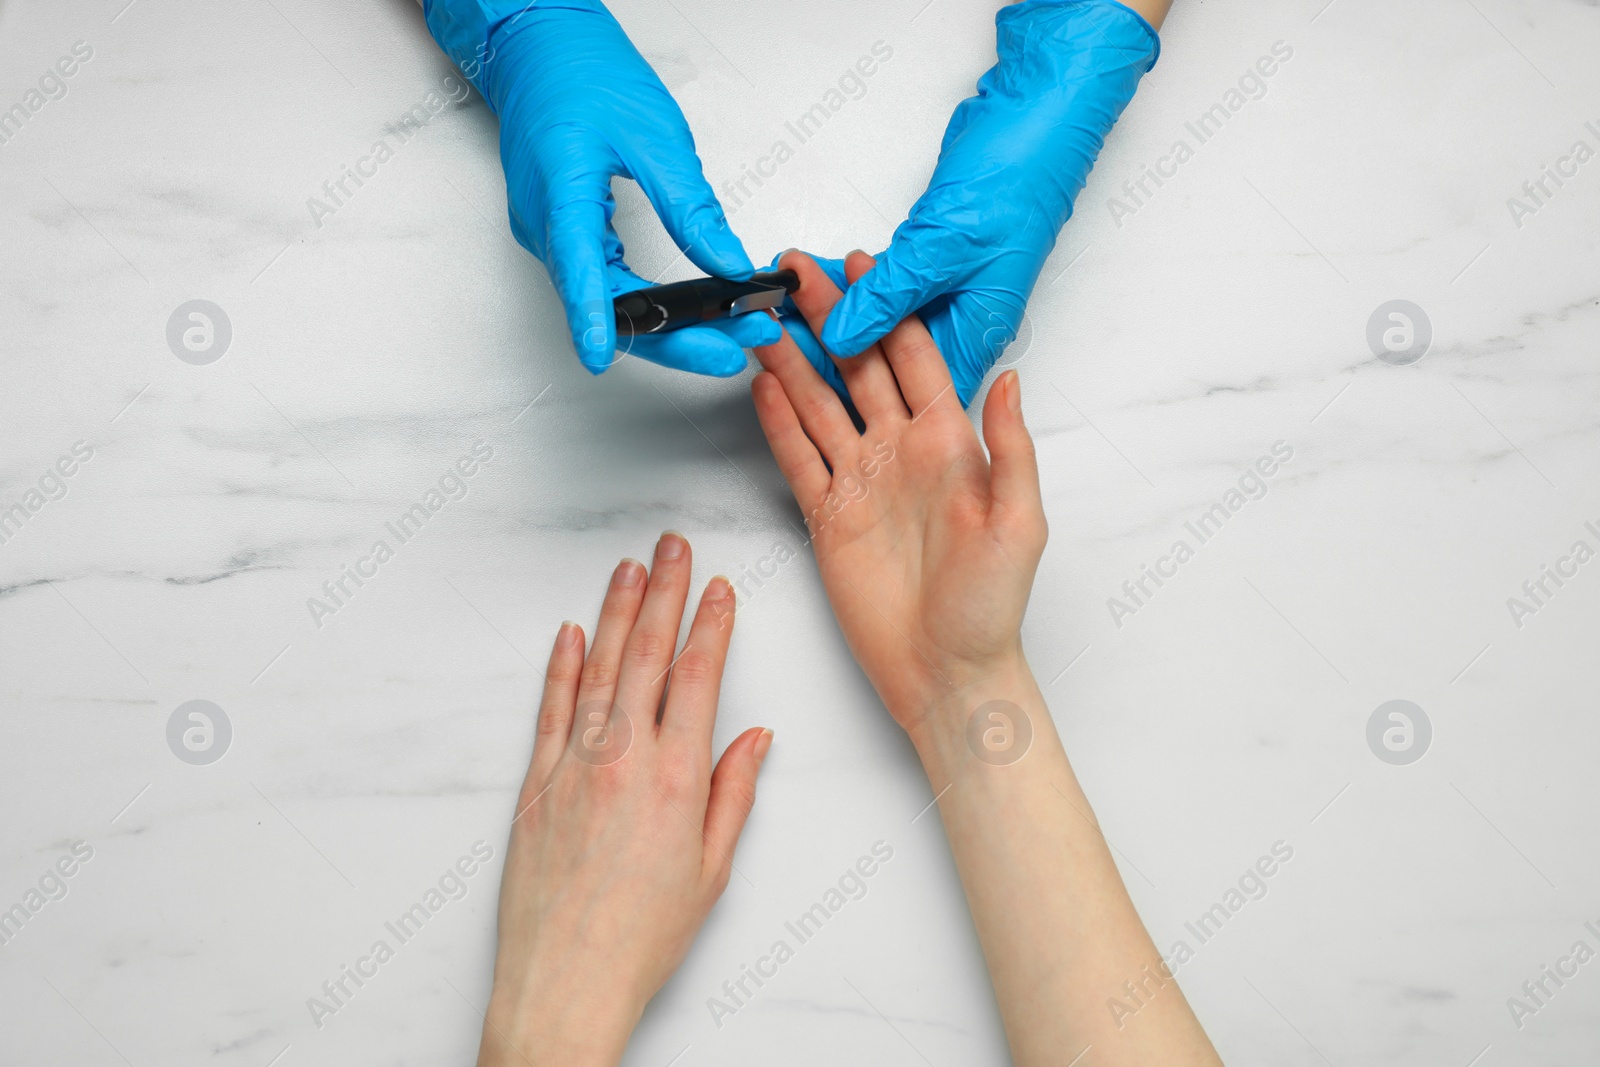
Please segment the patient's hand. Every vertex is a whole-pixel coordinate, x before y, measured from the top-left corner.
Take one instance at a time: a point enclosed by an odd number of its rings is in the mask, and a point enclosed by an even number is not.
[[[729,878],[733,853],[753,801],[758,769],[772,738],[770,731],[751,729],[736,738],[713,768],[712,737],[722,673],[730,639],[734,592],[720,576],[707,585],[682,651],[673,656],[690,582],[690,550],[683,538],[669,532],[661,538],[651,574],[639,562],[625,561],[614,571],[587,658],[581,628],[563,624],[550,659],[532,759],[519,799],[502,882],[495,977],[480,1050],[479,1067],[536,1063],[585,1067],[617,1063],[646,1004],[673,972]]]
[[[858,357],[837,361],[846,385],[866,428],[859,434],[840,400],[789,338],[755,351],[765,370],[752,383],[757,412],[777,462],[806,516],[824,585],[849,645],[897,722],[913,733],[940,707],[963,713],[955,694],[974,682],[1023,667],[1019,628],[1047,532],[1033,446],[1021,417],[1018,376],[1013,371],[997,379],[985,404],[983,424],[991,462],[960,403],[944,360],[920,321],[912,317]],[[802,278],[794,302],[817,334],[842,293],[809,257],[796,251],[781,260]],[[857,252],[845,264],[851,282],[872,268],[873,258]]]
[[[758,414],[781,469],[813,524],[815,552],[827,591],[850,647],[898,722],[907,730],[926,771],[991,975],[1016,1067],[1056,1067],[1090,1048],[1099,1067],[1221,1067],[1221,1063],[1141,923],[1020,649],[1019,628],[1046,533],[1033,446],[1022,421],[1015,372],[997,378],[982,413],[988,457],[954,395],[944,360],[919,321],[911,317],[839,370],[867,429],[858,435],[839,398],[789,340],[756,352],[767,370],[753,384]],[[798,253],[783,258],[802,278],[794,303],[818,333],[840,292],[810,259]],[[1105,1010],[1108,995],[1134,989],[1126,976],[1143,983],[1136,1024]],[[852,283],[870,268],[870,258],[856,254],[845,265]]]

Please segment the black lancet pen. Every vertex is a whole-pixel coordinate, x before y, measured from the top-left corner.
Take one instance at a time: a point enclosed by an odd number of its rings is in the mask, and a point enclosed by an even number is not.
[[[786,296],[799,288],[798,276],[791,270],[754,273],[747,282],[711,277],[695,279],[640,289],[617,296],[613,302],[617,334],[623,336],[657,333],[675,330],[713,320],[779,306]]]

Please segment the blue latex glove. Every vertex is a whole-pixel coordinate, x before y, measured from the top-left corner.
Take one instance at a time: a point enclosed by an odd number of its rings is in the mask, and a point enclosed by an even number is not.
[[[821,334],[827,350],[847,356],[860,353],[910,314],[918,312],[946,358],[962,404],[970,403],[986,373],[1018,333],[1027,300],[1109,131],[1159,54],[1159,36],[1140,15],[1112,0],[1028,0],[1001,9],[996,16],[998,62],[979,80],[977,94],[960,103],[948,125],[931,182],[870,273],[846,289]],[[809,333],[798,342],[836,389],[843,383]],[[836,283],[843,286],[842,263],[819,260]],[[784,322],[798,338],[804,326],[788,315]]]
[[[502,154],[512,230],[518,241],[544,263],[565,309],[574,347],[584,365],[597,375],[628,353],[674,368],[718,376],[737,375],[748,365],[743,348],[776,342],[780,328],[767,315],[751,314],[660,335],[623,338],[619,349],[611,302],[617,294],[653,284],[630,271],[611,221],[615,208],[609,180],[618,175],[637,181],[673,239],[695,265],[708,274],[743,279],[754,269],[702,172],[687,121],[669,93],[600,0],[424,0],[429,31],[500,117]]]

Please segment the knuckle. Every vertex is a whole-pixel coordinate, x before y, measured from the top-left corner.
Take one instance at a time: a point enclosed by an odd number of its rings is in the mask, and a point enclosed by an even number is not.
[[[613,686],[617,680],[618,670],[617,665],[609,660],[592,659],[582,667],[581,677],[582,685],[585,689],[607,689]]]
[[[828,414],[835,402],[831,394],[827,395],[820,394],[808,398],[804,401],[805,413],[810,421],[819,422]]]
[[[1024,514],[1019,523],[1024,539],[1030,544],[1043,545],[1048,538],[1049,526],[1048,521],[1042,509],[1034,508],[1029,508]]]
[[[627,760],[623,759],[612,763],[597,766],[587,765],[583,767],[587,780],[587,787],[594,795],[602,800],[613,800],[630,791],[633,787],[630,775],[621,770]]]
[[[671,653],[664,634],[649,630],[636,630],[630,637],[625,649],[625,654],[632,662],[646,664],[654,663]]]
[[[715,682],[721,675],[721,662],[719,658],[708,651],[697,649],[685,650],[678,660],[674,669],[674,682],[681,685],[700,686]]]
[[[557,656],[553,658],[547,669],[546,678],[548,682],[569,683],[578,678],[582,670],[582,664],[574,657]]]
[[[548,707],[543,709],[538,717],[536,727],[536,738],[541,739],[554,739],[566,733],[570,722],[570,715],[565,709],[557,707]]]
[[[536,787],[536,784],[530,781],[524,784],[518,795],[515,812],[522,813],[523,818],[518,819],[514,827],[523,825],[525,821],[533,821],[530,817],[533,813],[535,800],[539,795],[543,787]]]
[[[1002,527],[1004,539],[1027,555],[1036,556],[1041,553],[1048,539],[1048,522],[1042,511],[1030,508],[1005,514]]]
[[[689,794],[697,783],[700,769],[696,760],[681,753],[664,753],[657,759],[656,770],[656,779],[658,788],[669,797],[681,797]]]

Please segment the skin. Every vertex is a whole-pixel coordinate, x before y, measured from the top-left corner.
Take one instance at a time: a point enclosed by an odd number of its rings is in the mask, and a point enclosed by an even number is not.
[[[683,537],[667,532],[658,544],[652,572],[627,559],[614,572],[587,657],[582,629],[572,622],[561,626],[550,658],[531,763],[517,802],[502,881],[494,982],[480,1046],[479,1066],[616,1064],[646,1004],[677,967],[729,878],[733,853],[754,799],[757,773],[771,743],[772,731],[752,728],[733,741],[713,769],[711,742],[720,684],[732,629],[734,595],[725,578],[714,578],[704,591],[683,650],[673,656],[690,582],[691,552]]]
[[[864,456],[893,452],[868,483],[868,492],[812,528],[819,571],[846,640],[888,710],[913,741],[935,795],[991,975],[1014,1062],[1023,1067],[1065,1064],[1091,1045],[1094,1065],[1213,1065],[1221,1063],[1143,927],[1091,812],[1023,651],[1019,628],[1047,534],[1034,449],[1022,418],[1019,379],[1013,370],[995,381],[983,410],[984,447],[956,398],[944,360],[920,322],[912,317],[859,357],[837,361],[866,430],[858,433],[841,403],[790,340],[757,352],[765,371],[752,383],[758,414],[778,464],[808,517],[832,493],[843,494]],[[981,718],[984,727],[1031,728],[1031,744],[1017,761],[998,766],[980,759],[968,740],[968,719],[991,701],[1005,701],[1003,719]],[[795,303],[817,331],[840,293],[807,256],[793,252],[782,262],[802,277]],[[851,282],[872,268],[872,258],[857,252],[845,261]],[[1138,1011],[1118,1021],[1108,1006],[1113,997]]]
[[[840,368],[866,430],[859,433],[839,400],[789,339],[756,352],[764,368],[752,385],[758,416],[780,468],[809,521],[821,577],[849,647],[919,754],[934,792],[992,978],[1014,1063],[1027,1067],[1067,1063],[1090,1045],[1094,1065],[1218,1065],[1217,1057],[1133,908],[1024,656],[1019,628],[1047,533],[1033,445],[1022,419],[1019,380],[1009,371],[990,390],[983,414],[984,447],[956,398],[944,359],[914,317]],[[653,574],[626,560],[614,575],[587,658],[578,626],[563,625],[551,658],[532,762],[518,804],[502,886],[498,956],[478,1064],[616,1064],[647,1002],[676,968],[725,884],[772,733],[756,728],[735,739],[713,771],[709,741],[735,604],[725,579],[711,581],[675,666],[671,657],[690,579],[688,546],[670,533],[659,544]],[[1031,743],[1013,763],[987,763],[968,742],[968,719],[992,701],[1005,701],[1005,717],[982,725],[1031,729]],[[795,302],[815,331],[841,295],[810,258],[793,252],[782,261],[802,278]],[[623,758],[597,766],[621,735],[612,706],[627,710],[634,737]],[[851,281],[872,268],[872,258],[856,252],[845,263]],[[1119,1021],[1108,1009],[1112,997],[1139,1010]]]
[[[1151,27],[1159,31],[1171,7],[1172,0],[1121,0],[1124,4],[1144,17]]]
[[[985,955],[1015,1064],[1025,1067],[1066,1062],[1091,1047],[1096,1065],[1212,1065],[1221,1063],[1138,918],[1021,648],[1020,623],[1047,535],[1033,445],[1022,419],[1019,379],[1013,370],[996,381],[983,411],[984,449],[956,398],[942,356],[915,317],[861,355],[838,364],[867,431],[859,434],[837,398],[788,339],[757,352],[764,368],[752,386],[760,421],[785,477],[812,526],[819,570],[849,647],[919,754],[935,795]],[[616,1064],[647,1003],[676,969],[725,885],[773,732],[746,730],[712,767],[711,734],[734,609],[733,591],[721,577],[708,584],[681,655],[672,656],[689,586],[689,545],[671,532],[659,542],[653,571],[626,559],[613,575],[591,649],[576,623],[563,624],[552,651],[530,768],[519,795],[502,883],[494,983],[479,1052],[479,1066]],[[1033,735],[1022,758],[1000,766],[979,760],[967,739],[969,718],[996,700],[1005,711],[982,724]],[[803,277],[795,302],[818,334],[840,293],[806,256],[791,253],[783,262]],[[1124,0],[1159,31],[1172,0]],[[851,282],[872,268],[871,258],[857,252],[846,263]],[[1113,998],[1139,1010],[1118,1020],[1108,1008]],[[624,756],[608,762],[624,731],[632,735]]]

